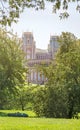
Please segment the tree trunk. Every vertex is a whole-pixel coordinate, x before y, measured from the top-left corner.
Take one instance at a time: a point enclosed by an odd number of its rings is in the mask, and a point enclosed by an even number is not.
[[[20,96],[20,102],[22,111],[24,111],[24,106],[22,98]]]
[[[73,111],[74,105],[74,101],[71,101],[69,108],[68,118],[71,119],[73,116]]]
[[[22,103],[22,111],[24,111],[24,105]]]

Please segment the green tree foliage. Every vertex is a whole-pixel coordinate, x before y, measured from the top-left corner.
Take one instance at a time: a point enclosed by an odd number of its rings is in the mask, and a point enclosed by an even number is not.
[[[18,89],[17,88],[16,86],[20,86],[19,87],[24,84],[25,80],[25,74],[23,73],[27,72],[27,70],[24,66],[24,55],[21,49],[21,46],[20,41],[16,36],[12,36],[11,34],[6,32],[5,30],[1,29],[0,30],[0,107],[3,106],[2,103],[6,104],[5,103],[7,98],[6,96],[12,93],[16,93],[14,92]]]
[[[43,114],[47,117],[60,117],[71,118],[77,113],[80,111],[79,108],[80,110],[80,40],[77,39],[73,34],[69,33],[65,33],[63,32],[61,36],[59,38],[60,48],[56,56],[56,58],[54,62],[48,67],[42,67],[42,71],[48,79],[48,81],[46,84],[45,95],[45,99],[43,105]]]
[[[64,18],[69,16],[68,12],[67,11],[69,4],[70,3],[75,2],[76,4],[76,11],[77,9],[80,13],[80,1],[78,0],[0,0],[0,23],[4,25],[7,25],[5,24],[11,25],[12,21],[16,22],[17,20],[17,18],[19,18],[21,11],[22,13],[24,9],[27,8],[35,8],[36,10],[41,9],[45,9],[46,5],[46,2],[48,2],[52,3],[53,12],[56,13],[56,11],[61,9],[62,10],[63,10],[61,14],[60,12],[60,18]]]
[[[44,104],[45,98],[45,94],[46,90],[45,92],[45,86],[41,86],[40,85],[36,86],[36,88],[34,90],[32,96],[33,94],[33,101],[32,99],[33,108],[34,112],[38,115],[37,116],[41,117],[39,116],[44,116]]]
[[[28,104],[30,103],[31,105],[32,99],[32,92],[33,88],[30,84],[30,86],[26,86],[26,85],[18,89],[17,93],[16,94],[14,99],[13,97],[13,103],[15,107],[15,108],[20,109],[23,111],[28,108]]]
[[[62,66],[61,71],[62,71],[64,75],[62,79],[64,80],[64,85],[65,85],[68,98],[67,97],[68,102],[67,106],[68,110],[68,117],[71,119],[75,112],[78,112],[80,105],[80,95],[79,97],[80,93],[79,94],[80,90],[80,41],[75,38],[77,37],[74,37],[74,35],[70,33],[62,33],[62,35],[61,39],[63,43],[61,43],[61,47],[59,52],[58,55],[58,63],[61,64],[62,64]],[[64,42],[64,46],[63,44]]]

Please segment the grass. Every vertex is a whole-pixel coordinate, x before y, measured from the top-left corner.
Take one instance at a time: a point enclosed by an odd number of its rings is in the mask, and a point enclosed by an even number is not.
[[[0,115],[0,130],[80,130],[80,120],[78,119],[61,119],[45,118],[37,118],[34,112],[30,111],[24,111],[24,112],[25,113],[26,113],[30,116],[28,118],[24,117],[25,118],[21,117],[6,117],[8,116],[4,117],[5,116],[1,117]],[[7,113],[5,114],[9,113],[22,112],[22,111],[12,110],[0,110],[0,112]],[[36,118],[33,117],[35,116]],[[31,118],[32,117],[34,118]]]
[[[71,119],[57,119],[41,118],[17,118],[13,117],[15,118],[9,117],[0,117],[0,130],[80,130],[80,120],[74,119],[69,120]]]

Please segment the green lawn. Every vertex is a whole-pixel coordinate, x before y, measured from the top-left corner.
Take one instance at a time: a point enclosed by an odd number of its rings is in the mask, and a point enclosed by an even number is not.
[[[24,118],[20,117],[22,118],[8,117],[0,117],[0,130],[80,130],[80,120],[74,119],[57,119],[41,118]]]
[[[45,118],[37,118],[34,112],[30,111],[26,111],[10,110],[0,110],[0,112],[7,113],[5,114],[10,113],[21,112],[26,113],[30,116],[28,118],[24,117],[25,118],[21,117],[6,117],[8,116],[4,117],[6,116],[1,117],[0,115],[0,130],[80,130],[80,119],[61,119]]]

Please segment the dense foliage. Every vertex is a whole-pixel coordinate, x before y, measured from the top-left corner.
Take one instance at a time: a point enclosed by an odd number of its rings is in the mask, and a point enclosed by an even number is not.
[[[60,117],[71,118],[80,111],[80,40],[77,39],[73,34],[69,33],[62,33],[62,34],[59,38],[60,48],[56,56],[56,58],[54,62],[48,67],[42,67],[41,72],[43,71],[43,72],[48,79],[48,81],[46,84],[44,90],[45,88],[44,94],[42,89],[39,89],[41,90],[37,92],[35,97],[36,97],[35,101],[38,107],[37,108],[35,107],[39,114],[43,115],[47,117]]]
[[[12,93],[13,94],[17,91],[18,87],[20,87],[24,84],[25,80],[25,76],[24,73],[28,71],[27,70],[24,66],[24,55],[21,49],[21,45],[19,39],[15,36],[11,35],[11,33],[7,33],[5,30],[1,29],[0,30],[0,108],[3,108],[4,104],[6,104],[6,100],[10,98],[8,97],[12,97]]]

